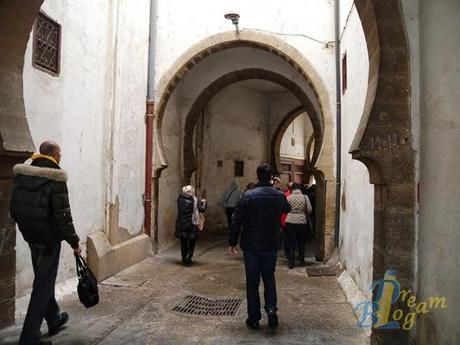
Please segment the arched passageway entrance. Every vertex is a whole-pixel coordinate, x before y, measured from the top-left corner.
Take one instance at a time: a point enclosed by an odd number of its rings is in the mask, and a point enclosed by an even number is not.
[[[317,158],[314,154],[315,150],[315,137],[313,132],[313,128],[308,116],[303,107],[297,107],[288,112],[274,132],[271,139],[271,161],[283,183],[290,182],[302,183],[306,186],[305,190],[309,196],[313,207],[313,213],[311,216],[311,222],[313,233],[308,234],[307,248],[310,255],[315,257],[319,261],[323,261],[325,256],[326,236],[325,225],[326,217],[331,205],[326,203],[326,194],[328,181],[324,178],[324,173],[316,167]],[[300,150],[298,149],[293,151],[289,150],[289,146],[296,146],[300,146]]]
[[[211,52],[205,49],[195,53],[187,60],[177,62],[178,70],[171,74],[172,79],[167,82],[159,82],[166,87],[163,96],[157,101],[156,124],[157,146],[159,155],[156,162],[155,200],[157,200],[154,221],[156,225],[155,233],[161,247],[173,241],[172,234],[168,229],[173,228],[170,220],[175,218],[175,198],[180,186],[191,181],[200,184],[201,176],[192,175],[198,170],[198,174],[207,168],[201,166],[195,152],[200,145],[193,142],[197,135],[197,125],[206,113],[206,108],[210,101],[223,90],[232,85],[247,80],[263,80],[277,84],[284,89],[285,99],[278,102],[267,103],[267,117],[263,136],[266,136],[264,154],[254,158],[251,152],[223,154],[223,159],[216,158],[215,166],[229,166],[229,162],[244,160],[249,156],[255,162],[271,161],[272,153],[271,141],[275,131],[290,118],[289,110],[295,107],[301,107],[308,115],[313,127],[314,146],[311,159],[312,167],[324,172],[330,182],[334,180],[334,160],[330,106],[326,89],[310,66],[310,71],[319,82],[319,86],[326,94],[318,94],[317,89],[300,65],[309,66],[304,57],[297,63],[291,56],[297,57],[295,49],[267,35],[255,35],[257,40],[248,33],[248,40],[228,40],[232,36],[224,33],[221,38],[227,40],[218,45],[213,38]],[[327,215],[324,224],[323,255],[319,258],[327,259],[334,247],[333,229],[334,209],[334,192],[331,187],[327,201]],[[229,181],[213,186],[223,191]],[[216,204],[219,199],[215,196],[210,199],[210,205]],[[242,132],[234,131],[233,138],[241,137]],[[180,124],[179,128],[172,128],[172,122]],[[206,191],[209,199],[209,189],[205,187]],[[250,174],[254,176],[255,167]],[[280,51],[284,47],[288,52]],[[328,148],[321,152],[323,146]],[[244,190],[242,181],[240,188]],[[168,141],[165,146],[164,139]],[[165,193],[170,196],[165,198]]]
[[[409,109],[409,92],[410,88],[408,47],[400,1],[396,0],[384,3],[372,0],[361,0],[355,2],[363,27],[369,55],[369,80],[366,100],[361,123],[350,151],[355,159],[362,161],[369,170],[371,182],[375,186],[374,217],[373,277],[382,277],[387,267],[399,267],[400,282],[409,288],[413,286],[415,275],[415,200],[414,153],[411,147],[411,117]],[[176,86],[193,67],[205,58],[223,49],[229,49],[242,45],[256,47],[267,51],[266,44],[270,39],[262,36],[262,45],[255,37],[251,37],[257,43],[248,43],[251,39],[243,35],[238,37],[232,33],[227,33],[225,37],[213,37],[198,44],[185,53],[160,82],[157,95],[156,126],[156,133],[159,149],[159,158],[156,163],[158,179],[162,170],[168,166],[161,130],[166,105]],[[410,335],[408,332],[392,331],[375,331],[372,336],[375,342],[405,343]],[[294,51],[291,56],[278,47],[285,47],[285,43],[267,50],[284,58],[295,67],[305,71],[304,65],[296,59],[302,56]],[[380,138],[395,138],[390,146],[374,144]],[[390,205],[389,200],[398,200],[396,204]],[[327,116],[324,136],[327,138]],[[323,92],[316,92],[320,99]],[[325,171],[325,179],[330,181]],[[158,223],[155,230],[158,233]]]

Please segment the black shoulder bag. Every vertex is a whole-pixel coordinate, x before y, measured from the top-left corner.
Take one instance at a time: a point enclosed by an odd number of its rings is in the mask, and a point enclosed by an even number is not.
[[[76,258],[76,267],[77,271],[78,279],[79,280],[77,290],[79,298],[82,304],[87,308],[91,307],[99,303],[99,298],[97,281],[94,275],[88,267],[86,262],[82,256],[78,255]]]

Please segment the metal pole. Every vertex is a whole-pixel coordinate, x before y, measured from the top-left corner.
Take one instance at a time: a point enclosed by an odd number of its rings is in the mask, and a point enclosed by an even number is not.
[[[144,230],[147,235],[151,236],[152,222],[152,203],[153,199],[152,192],[153,164],[153,135],[154,117],[155,75],[155,52],[156,30],[156,24],[157,4],[156,0],[151,0],[150,13],[149,53],[148,60],[148,77],[146,101],[146,115],[145,119],[146,127],[146,146],[145,169],[145,182],[144,205]],[[154,235],[154,240],[158,238],[156,232]],[[157,194],[157,188],[155,192]]]
[[[335,49],[336,71],[336,141],[337,145],[336,158],[336,191],[335,214],[335,245],[337,248],[339,243],[340,221],[340,207],[341,185],[341,62],[340,39],[340,0],[335,0]]]

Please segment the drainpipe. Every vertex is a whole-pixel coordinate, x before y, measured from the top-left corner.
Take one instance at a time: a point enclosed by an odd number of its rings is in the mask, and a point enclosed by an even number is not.
[[[146,114],[145,118],[146,126],[146,146],[145,169],[145,183],[144,206],[144,225],[145,233],[149,236],[151,236],[152,223],[152,189],[153,167],[153,136],[154,110],[155,82],[154,78],[155,74],[155,52],[156,28],[157,0],[151,0],[150,9],[150,26],[149,41],[148,64],[148,78],[146,104]]]
[[[336,140],[337,144],[336,159],[336,200],[335,204],[336,208],[335,217],[335,246],[338,247],[339,243],[340,219],[340,207],[341,185],[341,73],[341,63],[340,58],[341,54],[340,47],[340,0],[335,0],[335,45],[336,79]]]

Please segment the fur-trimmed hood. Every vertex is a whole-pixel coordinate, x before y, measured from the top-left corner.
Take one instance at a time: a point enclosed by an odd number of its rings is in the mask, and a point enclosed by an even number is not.
[[[33,166],[26,164],[18,164],[13,167],[13,171],[16,175],[20,174],[28,176],[32,176],[46,178],[54,181],[63,182],[67,182],[68,178],[67,172],[65,170],[61,169],[48,168],[44,167]]]

